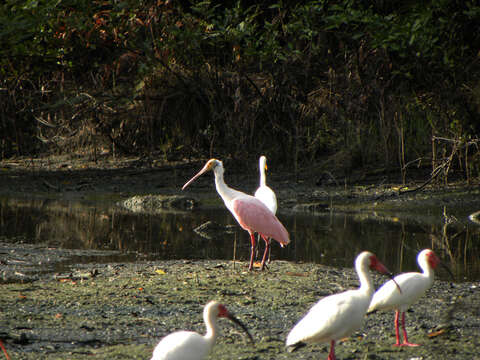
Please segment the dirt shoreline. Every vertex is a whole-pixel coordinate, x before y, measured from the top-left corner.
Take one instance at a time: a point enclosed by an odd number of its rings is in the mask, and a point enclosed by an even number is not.
[[[70,199],[96,197],[106,194],[114,194],[119,197],[140,194],[184,194],[181,190],[182,185],[203,166],[203,161],[160,163],[152,159],[136,158],[123,158],[119,159],[103,158],[95,162],[84,157],[74,158],[64,156],[35,159],[18,159],[0,162],[0,196],[62,198]],[[384,207],[413,206],[427,202],[440,205],[460,201],[477,201],[480,196],[480,179],[472,179],[468,185],[463,181],[452,181],[447,185],[429,185],[422,187],[430,176],[424,172],[415,173],[407,185],[401,185],[397,180],[389,181],[386,176],[375,173],[369,176],[355,175],[347,185],[338,179],[334,182],[322,180],[323,176],[314,169],[306,170],[299,173],[297,180],[291,172],[268,172],[268,182],[277,194],[280,212],[294,210],[295,206],[311,206],[308,210],[321,210],[321,205],[328,206],[334,202],[337,211],[354,211],[370,207],[380,208]],[[253,193],[258,186],[258,171],[255,167],[249,170],[232,166],[226,168],[225,177],[229,185],[248,193]],[[200,199],[218,198],[215,193],[211,176],[203,176],[187,191]],[[316,203],[321,203],[320,207],[314,208]],[[219,199],[215,205],[222,205]]]
[[[1,285],[0,305],[1,309],[0,335],[13,359],[148,359],[155,344],[163,335],[177,329],[203,330],[202,307],[211,298],[223,302],[248,326],[256,341],[255,347],[249,346],[238,330],[225,323],[211,359],[296,359],[327,358],[327,345],[310,346],[290,355],[284,348],[285,336],[296,321],[321,297],[357,286],[358,281],[352,268],[340,269],[315,264],[274,261],[267,272],[246,272],[246,262],[210,261],[173,261],[166,261],[98,264],[94,263],[73,265],[55,274],[25,280],[20,274],[16,280]],[[407,315],[407,327],[411,341],[424,344],[417,348],[394,348],[393,313],[376,313],[368,317],[363,328],[337,347],[337,357],[344,359],[479,359],[480,297],[478,282],[455,283],[436,281],[431,289]],[[87,160],[51,159],[29,163],[27,159],[1,163],[0,182],[0,196],[76,199],[95,198],[107,193],[122,197],[134,194],[178,194],[180,186],[200,169],[202,163],[157,165],[137,159],[93,164]],[[367,208],[383,209],[416,206],[429,202],[440,205],[460,201],[478,201],[479,185],[454,184],[447,189],[428,187],[417,193],[398,195],[398,184],[382,184],[376,179],[371,179],[371,185],[341,187],[317,186],[315,176],[306,176],[295,183],[291,174],[274,174],[268,179],[274,184],[283,211],[295,211],[295,207],[304,206],[306,211],[323,211],[321,207],[335,204],[335,211],[361,211]],[[225,177],[232,186],[253,192],[258,182],[256,171],[249,176],[230,170]],[[207,176],[199,180],[191,192],[195,197],[208,199],[215,195],[211,177]],[[2,242],[0,253],[3,265],[23,251],[26,257],[31,256],[26,245],[18,244],[16,248]],[[37,255],[42,259],[46,254],[62,256],[61,250],[39,248]],[[10,263],[5,271],[22,273],[26,268],[20,263]],[[376,276],[376,286],[386,280]],[[410,189],[419,185],[419,181],[409,184]],[[211,206],[221,205],[218,199]]]
[[[291,327],[313,303],[323,296],[357,286],[358,281],[352,268],[339,269],[313,264],[297,264],[281,261],[272,262],[268,271],[248,273],[246,262],[202,261],[157,261],[151,262],[76,265],[67,273],[29,283],[3,284],[0,304],[2,308],[2,336],[13,359],[85,359],[89,358],[110,359],[148,359],[156,342],[167,333],[179,329],[203,331],[202,306],[212,298],[223,302],[248,326],[256,341],[255,347],[249,346],[238,330],[225,322],[211,359],[305,359],[326,357],[327,345],[310,346],[291,355],[284,350],[285,337]],[[480,319],[479,315],[480,301],[477,284],[436,281],[429,291],[407,315],[407,326],[411,341],[424,344],[417,348],[394,348],[393,312],[369,315],[363,328],[337,347],[338,359],[478,359]],[[375,275],[377,286],[387,279]]]

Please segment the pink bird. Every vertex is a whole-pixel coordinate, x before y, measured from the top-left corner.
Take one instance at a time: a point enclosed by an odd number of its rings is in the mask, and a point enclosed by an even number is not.
[[[364,251],[357,256],[355,262],[355,268],[360,280],[360,286],[358,289],[346,291],[323,298],[313,306],[310,310],[294,327],[289,333],[286,341],[286,345],[289,351],[293,351],[309,343],[331,342],[330,351],[328,356],[328,360],[335,360],[335,345],[336,341],[348,336],[361,327],[367,310],[374,292],[373,282],[370,274],[369,269],[374,269],[381,273],[386,274],[393,277],[382,263],[378,260],[376,256],[370,252]]]
[[[216,159],[210,159],[200,171],[181,188],[183,190],[201,175],[210,170],[214,172],[215,178],[216,190],[223,200],[227,208],[232,214],[242,228],[250,233],[251,247],[249,270],[253,268],[255,242],[254,232],[259,233],[266,243],[268,238],[272,238],[279,242],[282,247],[288,244],[290,240],[288,232],[278,219],[259,199],[228,187],[224,181],[224,170],[222,162]],[[265,258],[262,261],[261,268],[263,271]]]
[[[203,315],[207,330],[204,336],[192,331],[177,331],[166,336],[158,343],[153,352],[152,360],[201,360],[206,358],[212,349],[218,334],[218,329],[217,322],[218,318],[227,318],[239,325],[253,344],[253,339],[245,326],[227,310],[225,306],[215,301],[211,301],[205,306]]]
[[[424,249],[417,255],[417,262],[423,273],[416,272],[402,273],[386,283],[377,290],[373,297],[368,310],[369,313],[378,310],[395,310],[396,346],[419,346],[419,344],[409,343],[405,326],[405,311],[427,291],[432,286],[434,278],[434,269],[441,263],[439,259],[431,249]],[[403,343],[400,342],[399,325],[399,316],[401,312],[402,318]],[[401,294],[392,282],[395,281],[402,289]],[[447,270],[451,273],[447,267]]]

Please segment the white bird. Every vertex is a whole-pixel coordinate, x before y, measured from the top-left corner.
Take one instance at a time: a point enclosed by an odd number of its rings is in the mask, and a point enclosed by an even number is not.
[[[335,342],[338,340],[348,336],[353,332],[360,328],[374,292],[374,288],[373,283],[369,269],[373,269],[379,272],[393,277],[384,265],[379,261],[375,255],[368,251],[364,251],[357,256],[355,262],[355,268],[360,281],[360,287],[354,290],[350,290],[323,298],[313,306],[310,310],[294,327],[287,336],[286,345],[292,351],[309,343],[330,342],[331,345],[328,360],[335,360]]]
[[[266,162],[266,157],[262,155],[259,159],[260,182],[260,186],[258,188],[255,193],[255,197],[257,198],[265,204],[273,214],[276,214],[277,208],[277,199],[275,194],[271,188],[266,185],[266,171],[268,168]]]
[[[254,232],[259,233],[266,242],[268,238],[272,238],[279,242],[282,247],[289,243],[289,234],[283,225],[278,219],[260,200],[255,197],[233,189],[227,186],[224,181],[224,171],[223,164],[220,160],[214,159],[210,159],[200,171],[181,188],[184,189],[201,175],[210,170],[214,172],[215,178],[216,190],[223,200],[227,208],[232,214],[243,229],[249,232],[251,243],[251,249],[249,270],[252,270],[253,266],[255,243]]]
[[[266,185],[266,171],[268,168],[266,162],[266,157],[262,155],[259,159],[260,185],[255,193],[255,197],[264,203],[271,212],[276,216],[277,206],[277,199],[275,194],[271,188]],[[268,252],[268,264],[270,261],[270,239],[266,237],[265,243],[266,247],[264,253],[261,264],[261,268],[263,270],[266,259]]]
[[[424,249],[417,255],[417,262],[423,273],[415,272],[403,273],[394,278],[395,282],[401,287],[402,291],[401,293],[397,290],[392,280],[387,282],[377,290],[373,297],[369,307],[368,312],[372,312],[376,310],[395,310],[396,346],[417,346],[419,344],[409,343],[405,326],[405,311],[427,291],[432,286],[434,278],[434,269],[439,265],[440,261],[433,251],[429,249]],[[399,325],[399,316],[401,312],[402,319],[403,343],[400,342]]]
[[[223,317],[228,318],[237,324],[244,330],[253,344],[253,340],[246,327],[226,309],[224,305],[212,300],[204,308],[203,316],[207,331],[204,336],[192,331],[177,331],[166,336],[158,343],[153,352],[152,360],[201,360],[207,357],[214,345],[218,332],[217,319]]]

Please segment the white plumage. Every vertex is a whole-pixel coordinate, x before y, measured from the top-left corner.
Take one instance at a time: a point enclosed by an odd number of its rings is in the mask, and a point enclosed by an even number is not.
[[[259,159],[260,182],[260,186],[258,188],[255,193],[255,197],[262,201],[273,214],[276,214],[277,208],[277,199],[275,194],[271,188],[266,185],[266,175],[265,171],[267,170],[266,157],[262,155]]]
[[[255,197],[265,204],[268,209],[275,215],[277,210],[277,199],[275,194],[271,188],[266,185],[266,171],[268,168],[266,162],[266,157],[262,155],[259,159],[260,185],[255,193]],[[267,260],[268,264],[270,261],[270,239],[266,237],[264,238],[265,244],[265,248],[264,253],[261,264],[261,269],[263,269]]]
[[[295,349],[305,344],[310,343],[330,342],[331,346],[328,360],[335,360],[335,354],[334,347],[336,341],[348,336],[361,327],[366,312],[374,292],[373,282],[370,274],[369,269],[374,269],[385,274],[389,274],[388,270],[372,253],[365,251],[358,255],[355,261],[355,268],[360,281],[360,288],[329,296],[322,299],[312,307],[308,313],[295,325],[288,335],[286,342],[286,346]]]
[[[402,293],[399,292],[392,280],[388,281],[375,292],[369,307],[368,312],[379,310],[396,310],[395,320],[396,340],[396,346],[418,346],[418,344],[409,343],[405,327],[405,311],[424,294],[432,286],[434,279],[434,270],[440,262],[440,261],[433,251],[429,249],[424,249],[417,255],[417,262],[422,271],[421,273],[415,272],[404,273],[399,275],[394,278],[396,282],[401,287]],[[402,327],[404,340],[401,344],[399,333],[399,318],[400,312],[402,315]]]
[[[228,311],[225,306],[214,301],[211,301],[205,306],[203,315],[207,330],[204,336],[192,331],[178,331],[166,336],[158,343],[153,352],[152,360],[201,360],[206,358],[212,349],[218,334],[217,320],[221,317],[226,317],[239,325],[247,334],[251,341],[253,341],[248,331],[243,324],[230,313]]]
[[[253,266],[255,243],[255,232],[261,235],[267,243],[267,238],[272,238],[278,241],[282,246],[288,244],[290,240],[288,232],[283,225],[278,219],[267,207],[264,203],[255,197],[233,189],[226,185],[224,178],[224,171],[223,164],[220,160],[214,159],[210,159],[201,170],[182,187],[182,191],[200,176],[208,171],[214,171],[216,190],[223,200],[225,205],[235,218],[241,227],[249,233],[251,242],[251,252],[250,257],[249,270],[253,270]]]

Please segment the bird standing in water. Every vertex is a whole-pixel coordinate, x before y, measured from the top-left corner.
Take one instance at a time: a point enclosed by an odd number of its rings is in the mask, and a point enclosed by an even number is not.
[[[312,343],[330,342],[330,351],[328,356],[328,360],[335,360],[335,345],[336,341],[346,337],[361,327],[364,318],[374,292],[374,288],[373,283],[369,269],[374,269],[381,273],[393,277],[384,265],[379,261],[375,255],[368,251],[364,251],[357,256],[355,262],[355,268],[360,281],[360,286],[358,289],[346,291],[323,298],[312,307],[309,311],[294,327],[289,333],[286,341],[286,345],[289,350],[293,351],[307,344]]]
[[[250,234],[251,248],[249,270],[252,270],[254,257],[255,243],[254,232],[259,233],[266,243],[268,238],[272,238],[279,242],[282,247],[290,242],[289,235],[287,231],[283,225],[273,213],[269,210],[265,204],[255,197],[233,189],[226,185],[224,181],[224,171],[223,164],[220,160],[214,159],[210,159],[201,170],[182,187],[182,191],[201,175],[208,171],[213,170],[215,178],[216,190],[223,200],[225,205],[235,218],[241,227]]]
[[[277,199],[275,194],[271,188],[266,185],[266,169],[267,171],[266,157],[262,155],[259,159],[260,185],[255,193],[255,197],[264,203],[271,212],[275,215],[277,210]],[[265,262],[268,256],[267,262],[270,263],[270,239],[266,237],[265,242],[265,249],[261,264],[262,269],[264,268]]]

